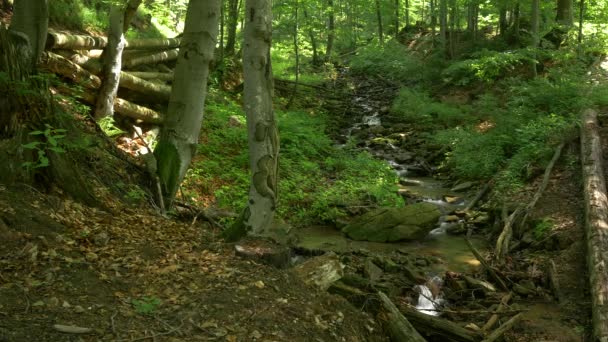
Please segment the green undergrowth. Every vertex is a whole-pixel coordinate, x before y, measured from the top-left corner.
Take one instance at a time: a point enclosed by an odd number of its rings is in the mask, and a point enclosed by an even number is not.
[[[397,194],[396,177],[389,166],[366,153],[334,148],[333,143],[325,133],[325,117],[299,110],[283,111],[277,110],[281,142],[279,180],[279,201],[278,214],[292,224],[298,226],[331,222],[345,216],[354,208],[379,205],[401,206],[404,202]],[[240,106],[219,94],[215,94],[207,105],[201,141],[196,159],[187,176],[184,188],[187,197],[239,212],[246,203],[250,181],[246,131],[244,114]]]

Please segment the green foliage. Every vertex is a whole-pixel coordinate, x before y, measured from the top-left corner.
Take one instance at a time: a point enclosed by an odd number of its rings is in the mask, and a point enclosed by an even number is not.
[[[440,102],[432,99],[428,93],[412,88],[402,88],[393,103],[391,112],[396,118],[406,122],[424,125],[433,125],[451,127],[469,121],[473,119],[463,106],[458,106]]]
[[[451,146],[444,167],[449,168],[457,177],[473,179],[487,179],[497,174],[496,192],[506,197],[521,187],[526,180],[540,173],[550,158],[554,147],[571,132],[576,125],[576,118],[582,107],[589,102],[580,100],[580,94],[584,86],[577,83],[575,79],[564,74],[562,78],[539,78],[525,82],[513,79],[501,82],[499,88],[505,92],[501,96],[488,94],[473,103],[471,111],[477,113],[479,121],[473,125],[438,131],[434,138],[437,143]]]
[[[108,15],[110,6],[107,1],[99,0],[63,0],[61,1],[49,1],[49,22],[52,26],[75,30],[85,30],[89,29],[98,30],[105,30],[108,25],[109,19]]]
[[[107,136],[112,137],[118,136],[118,135],[126,133],[126,132],[115,126],[115,121],[113,117],[109,116],[107,116],[98,121],[98,123],[100,127],[104,132]]]
[[[552,230],[554,226],[554,221],[549,218],[544,218],[535,224],[532,232],[534,237],[536,240],[540,240],[545,237]]]
[[[393,41],[391,41],[383,45],[371,44],[360,49],[356,55],[351,59],[350,64],[353,71],[360,74],[380,76],[386,78],[397,81],[406,82],[415,82],[423,80],[428,71],[423,62],[415,56],[403,45]]]
[[[147,315],[153,314],[158,308],[162,303],[158,297],[153,297],[145,296],[140,299],[131,299],[131,303],[136,312],[140,314]]]
[[[57,153],[65,153],[66,151],[62,145],[62,141],[65,136],[66,129],[58,129],[46,124],[45,125],[46,129],[43,131],[39,130],[33,131],[28,134],[31,136],[39,136],[41,140],[35,141],[22,145],[23,148],[33,150],[36,152],[37,160],[33,162],[26,162],[22,164],[22,167],[35,169],[49,166],[49,160],[48,155],[49,151]]]
[[[277,111],[281,143],[279,181],[279,198],[278,215],[289,219],[291,224],[300,225],[331,221],[346,214],[349,206],[376,205],[402,205],[402,200],[396,193],[396,176],[385,163],[376,160],[367,153],[335,149],[332,142],[324,132],[326,119],[323,115],[313,115],[303,111]],[[202,141],[194,166],[186,178],[185,187],[189,195],[194,197],[197,192],[213,199],[218,206],[241,211],[245,206],[250,182],[246,128],[234,121],[244,121],[242,109],[232,101],[212,96],[207,106],[207,116],[203,124]],[[202,201],[206,198],[193,198]]]
[[[473,54],[471,58],[456,62],[452,64],[443,71],[442,76],[445,83],[456,85],[468,85],[475,82],[480,82],[492,83],[501,78],[513,72],[516,68],[525,64],[531,65],[535,60],[533,50],[519,50],[502,52],[486,50],[482,50]]]

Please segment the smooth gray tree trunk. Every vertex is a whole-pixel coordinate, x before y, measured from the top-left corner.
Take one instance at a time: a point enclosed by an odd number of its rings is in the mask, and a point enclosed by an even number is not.
[[[29,56],[32,70],[34,70],[39,56],[44,50],[48,28],[48,0],[15,0],[14,5],[14,10],[10,28],[11,32],[15,32],[28,40],[29,47],[31,50],[31,56]]]
[[[247,120],[250,165],[252,174],[252,180],[250,188],[248,204],[235,226],[242,224],[244,231],[256,235],[262,234],[271,226],[276,209],[278,196],[277,191],[279,151],[279,140],[277,123],[272,104],[273,88],[273,79],[270,54],[272,21],[271,4],[269,0],[246,0],[245,15],[246,20],[245,25],[243,53],[244,88],[244,104]]]
[[[325,56],[325,61],[330,63],[335,37],[335,21],[334,4],[333,0],[328,0],[328,35]]]
[[[118,90],[122,65],[122,55],[125,45],[125,40],[123,32],[124,20],[125,15],[123,6],[112,5],[110,12],[110,22],[108,34],[108,43],[104,51],[104,62],[102,83],[98,94],[94,116],[98,120],[109,116],[113,116],[114,100]]]
[[[193,156],[195,155],[203,117],[205,99],[207,92],[207,82],[210,64],[213,59],[217,39],[221,0],[191,0],[188,5],[184,31],[180,46],[179,55],[174,74],[174,80],[167,113],[161,133],[159,142],[154,152],[158,162],[158,173],[161,183],[166,206],[170,208],[179,187],[185,175]]]

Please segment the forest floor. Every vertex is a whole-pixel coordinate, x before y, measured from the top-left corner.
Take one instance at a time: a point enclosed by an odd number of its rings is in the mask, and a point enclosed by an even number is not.
[[[111,202],[112,211],[102,211],[51,195],[44,195],[26,186],[4,187],[0,188],[0,274],[0,341],[68,341],[85,340],[130,341],[143,340],[166,341],[380,341],[385,340],[375,320],[353,307],[342,298],[318,291],[303,284],[290,273],[234,257],[233,245],[219,242],[214,231],[200,223],[188,223],[165,219],[152,212],[131,209]],[[55,324],[90,328],[90,333],[78,335],[59,332]]]

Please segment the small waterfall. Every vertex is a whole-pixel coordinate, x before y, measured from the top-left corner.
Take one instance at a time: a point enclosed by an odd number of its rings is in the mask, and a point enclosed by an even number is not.
[[[417,310],[425,314],[433,316],[437,316],[441,313],[438,310],[444,302],[439,293],[435,296],[431,290],[430,286],[437,287],[442,285],[443,281],[440,277],[436,276],[429,280],[428,285],[418,285],[413,288],[419,292],[418,303],[416,306]]]

